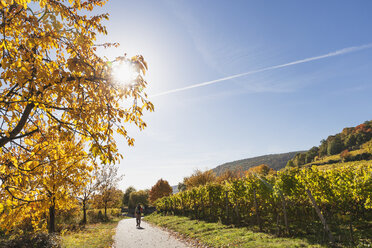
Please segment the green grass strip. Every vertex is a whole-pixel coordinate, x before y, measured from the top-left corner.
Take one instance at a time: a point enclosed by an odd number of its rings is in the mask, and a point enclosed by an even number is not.
[[[154,214],[145,217],[145,221],[177,232],[187,238],[196,239],[201,243],[210,247],[279,247],[325,247],[318,244],[310,244],[307,240],[298,238],[283,238],[264,233],[254,232],[245,227],[237,227],[227,226],[220,223],[209,223],[204,221],[192,220],[187,217],[175,216],[163,216],[163,215],[154,213]]]

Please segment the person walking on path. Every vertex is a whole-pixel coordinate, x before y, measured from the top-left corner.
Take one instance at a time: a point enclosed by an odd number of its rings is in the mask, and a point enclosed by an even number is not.
[[[135,209],[136,224],[137,228],[140,228],[141,220],[141,214],[143,211],[143,210],[140,204],[139,203]]]
[[[141,221],[141,229],[134,229],[133,227],[136,220],[135,218],[130,218],[128,219],[122,219],[118,224],[114,238],[115,240],[113,247],[118,248],[183,248],[190,248],[195,247],[191,244],[189,244],[182,240],[177,238],[172,234],[160,228]]]

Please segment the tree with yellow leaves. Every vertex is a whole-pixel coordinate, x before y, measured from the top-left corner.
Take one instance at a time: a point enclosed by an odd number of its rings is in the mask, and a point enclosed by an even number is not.
[[[18,225],[18,224],[26,219],[31,220],[34,230],[44,229],[48,223],[49,232],[55,232],[55,219],[56,211],[61,210],[67,210],[76,206],[77,202],[76,196],[81,193],[89,179],[89,172],[93,170],[94,166],[87,163],[87,155],[81,142],[76,142],[73,134],[66,132],[62,135],[53,132],[49,132],[49,137],[44,137],[40,135],[34,135],[34,139],[28,139],[28,142],[38,148],[38,144],[42,144],[42,150],[34,154],[33,159],[19,163],[20,160],[13,160],[11,165],[5,168],[10,170],[5,174],[12,174],[3,184],[4,191],[1,191],[0,198],[5,204],[5,212],[0,215],[1,223],[8,229]],[[48,218],[43,217],[48,213]]]
[[[95,158],[99,158],[103,163],[114,163],[121,158],[113,137],[115,132],[123,136],[129,145],[133,145],[134,139],[127,134],[125,123],[132,123],[142,130],[146,125],[142,118],[144,109],[153,111],[154,107],[143,91],[147,84],[143,77],[148,66],[141,55],[130,58],[123,56],[107,62],[96,54],[97,46],[94,42],[97,34],[106,34],[106,30],[101,21],[108,18],[108,14],[94,15],[85,15],[95,8],[103,6],[106,0],[71,0],[67,1],[55,0],[28,0],[1,0],[0,5],[0,139],[0,218],[17,214],[16,209],[25,209],[25,213],[18,210],[18,215],[26,216],[27,209],[31,219],[37,220],[39,212],[48,209],[51,221],[54,210],[72,202],[70,196],[76,193],[89,177],[86,173],[94,167]],[[128,65],[135,71],[136,77],[124,82],[113,74],[123,64]],[[129,107],[123,107],[123,100],[130,101]],[[1,221],[0,227],[11,223]],[[49,230],[53,231],[54,227],[49,224]],[[13,223],[23,218],[14,218]],[[112,46],[104,43],[103,47]],[[85,159],[90,159],[89,166]],[[55,199],[65,199],[60,202]]]
[[[113,135],[115,130],[126,138],[129,145],[133,145],[133,139],[127,135],[123,122],[132,122],[141,129],[146,126],[142,118],[142,109],[153,110],[153,105],[146,100],[146,94],[140,92],[147,84],[140,74],[145,72],[147,65],[142,56],[136,56],[131,59],[120,57],[115,60],[115,64],[130,63],[139,75],[124,87],[118,83],[118,79],[112,76],[114,68],[113,64],[103,60],[94,53],[97,47],[93,44],[97,33],[106,33],[105,27],[101,25],[101,20],[109,18],[107,14],[88,17],[78,13],[84,10],[91,11],[93,7],[103,5],[105,1],[95,0],[82,1],[78,0],[70,1],[69,5],[59,1],[50,1],[42,0],[36,1],[31,7],[26,0],[7,0],[0,3],[0,15],[2,21],[0,25],[1,41],[0,45],[1,67],[1,76],[0,85],[2,89],[0,96],[1,127],[0,138],[0,146],[5,154],[13,146],[22,146],[24,138],[38,132],[42,132],[42,126],[56,126],[68,132],[73,132],[82,139],[89,143],[92,153],[99,155],[103,161],[114,161],[120,157],[117,151]],[[133,105],[125,110],[122,106],[121,99],[133,98]]]
[[[105,216],[104,214],[105,219],[108,219],[107,213],[107,209],[110,208],[120,208],[122,204],[122,198],[124,194],[123,191],[115,187],[109,189],[102,194],[98,193],[93,196],[91,201],[93,208],[98,209],[102,209],[102,206],[105,210]]]

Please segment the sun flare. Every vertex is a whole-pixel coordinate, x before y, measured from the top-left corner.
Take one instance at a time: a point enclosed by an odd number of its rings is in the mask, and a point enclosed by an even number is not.
[[[112,76],[115,82],[116,82],[124,86],[126,86],[134,84],[139,73],[138,72],[133,64],[129,62],[125,61],[121,61],[113,65],[112,70]]]

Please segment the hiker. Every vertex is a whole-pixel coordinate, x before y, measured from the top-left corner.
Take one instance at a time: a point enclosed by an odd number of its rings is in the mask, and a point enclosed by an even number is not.
[[[141,220],[141,214],[143,211],[143,210],[140,204],[139,203],[135,209],[136,225],[139,229],[140,226]]]

